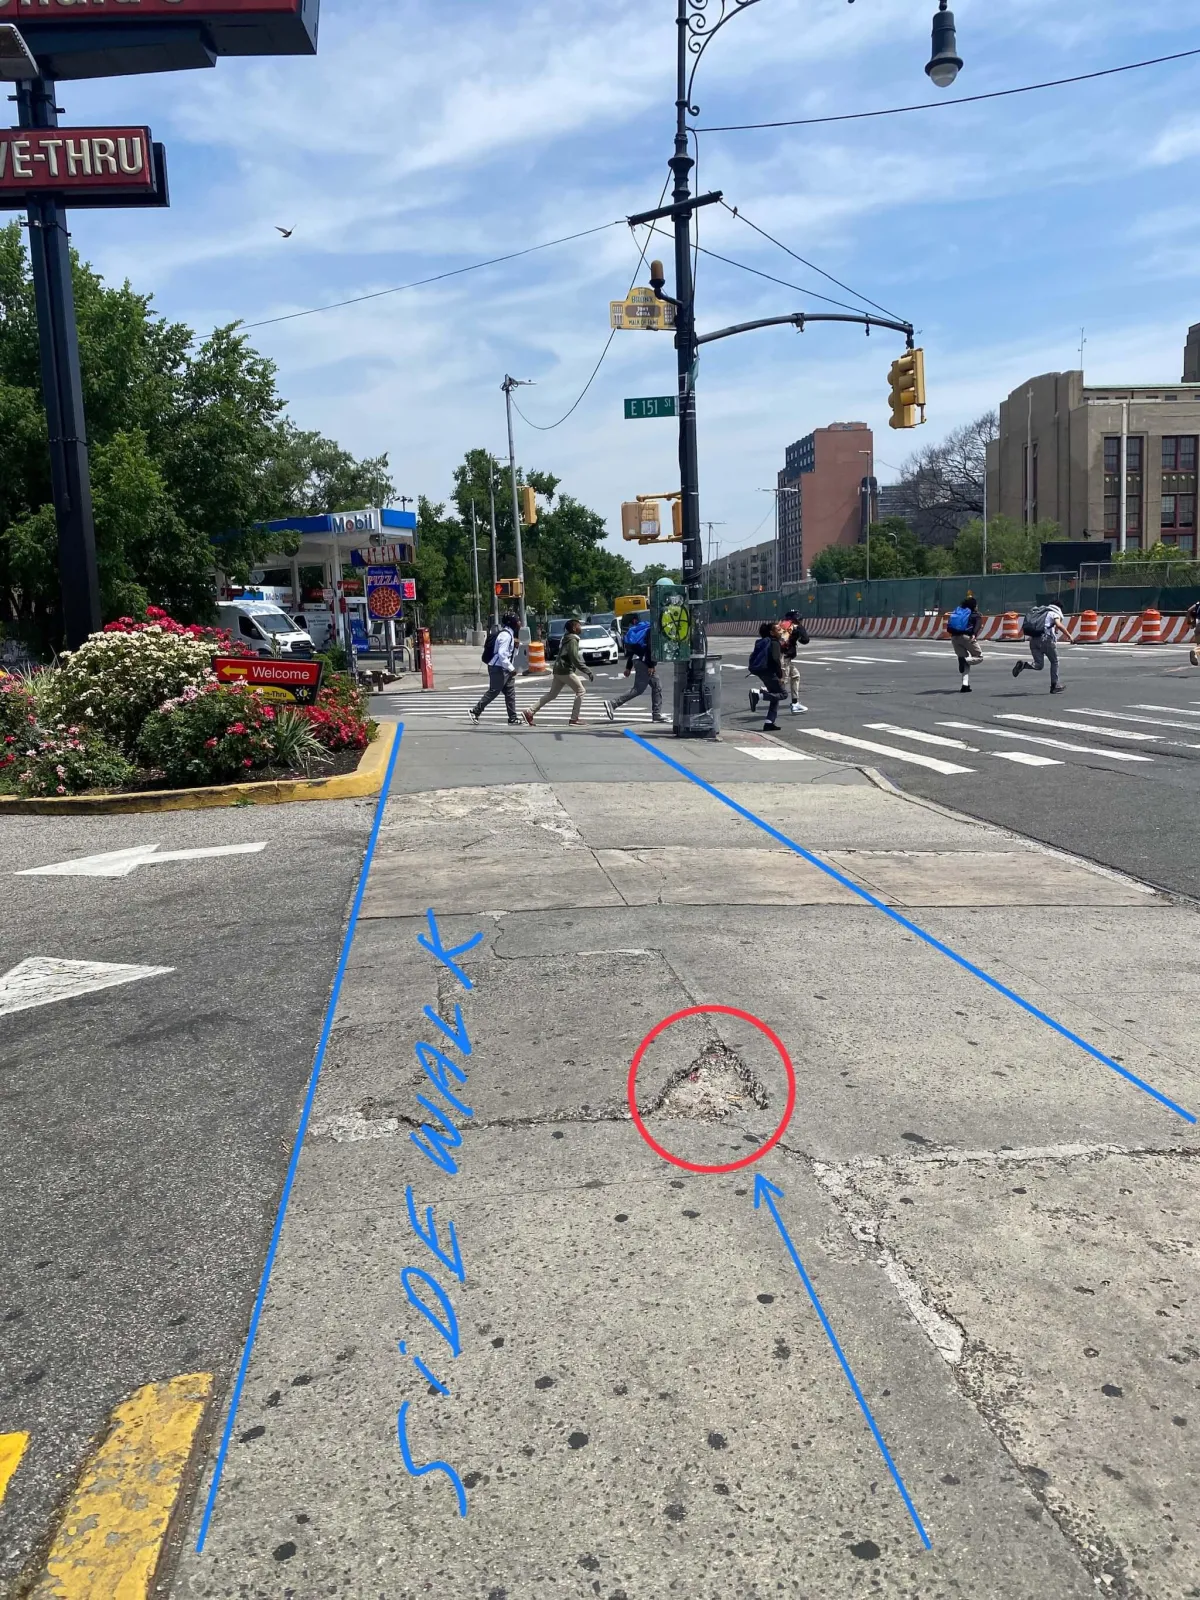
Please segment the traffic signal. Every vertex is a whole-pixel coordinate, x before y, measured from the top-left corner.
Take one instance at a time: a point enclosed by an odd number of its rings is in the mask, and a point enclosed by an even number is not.
[[[523,592],[523,586],[521,580],[516,578],[500,579],[495,584],[495,593],[498,598],[511,599],[519,598]]]
[[[923,349],[917,348],[908,351],[892,364],[889,375],[890,391],[889,402],[891,410],[889,426],[894,429],[914,428],[925,421],[926,392]]]
[[[534,525],[537,520],[537,510],[534,487],[527,484],[519,487],[518,491],[520,508],[520,516],[522,523],[528,526]]]
[[[673,538],[680,541],[683,539],[683,520],[682,497],[671,501]]]

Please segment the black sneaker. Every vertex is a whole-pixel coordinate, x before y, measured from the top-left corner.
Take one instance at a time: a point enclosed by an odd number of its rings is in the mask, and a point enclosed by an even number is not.
[[[774,722],[765,722],[762,731],[767,732],[776,731],[780,731],[779,723]]]
[[[1050,693],[1053,694],[1064,692],[1065,686],[1060,684],[1051,686]]]
[[[968,693],[972,692],[970,684],[962,684],[960,692],[963,693]]]
[[[1018,661],[1014,666],[1012,670],[1012,677],[1017,678],[1024,669],[1027,664],[1023,661]]]
[[[758,691],[751,689],[749,692],[750,711],[755,712],[759,703],[761,696]]]

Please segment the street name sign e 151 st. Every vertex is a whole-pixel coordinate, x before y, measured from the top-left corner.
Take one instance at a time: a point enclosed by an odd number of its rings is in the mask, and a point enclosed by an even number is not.
[[[624,415],[626,420],[661,418],[674,418],[676,414],[676,398],[673,394],[668,396],[639,398],[625,398],[624,403]]]

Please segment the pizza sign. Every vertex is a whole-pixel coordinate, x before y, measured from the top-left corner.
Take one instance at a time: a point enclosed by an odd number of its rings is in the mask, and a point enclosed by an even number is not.
[[[384,619],[394,618],[400,614],[404,601],[416,599],[416,584],[414,579],[400,578],[394,565],[372,565],[367,568],[367,593],[368,611],[373,618]]]

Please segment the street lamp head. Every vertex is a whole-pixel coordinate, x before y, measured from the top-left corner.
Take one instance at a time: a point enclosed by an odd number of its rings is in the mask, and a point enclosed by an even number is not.
[[[649,278],[651,287],[657,292],[665,286],[666,279],[662,260],[651,260]]]
[[[934,15],[932,29],[932,52],[931,59],[925,70],[933,83],[940,88],[948,88],[953,84],[962,68],[963,63],[957,52],[956,32],[954,15],[948,8],[948,0],[940,0],[939,9]]]

